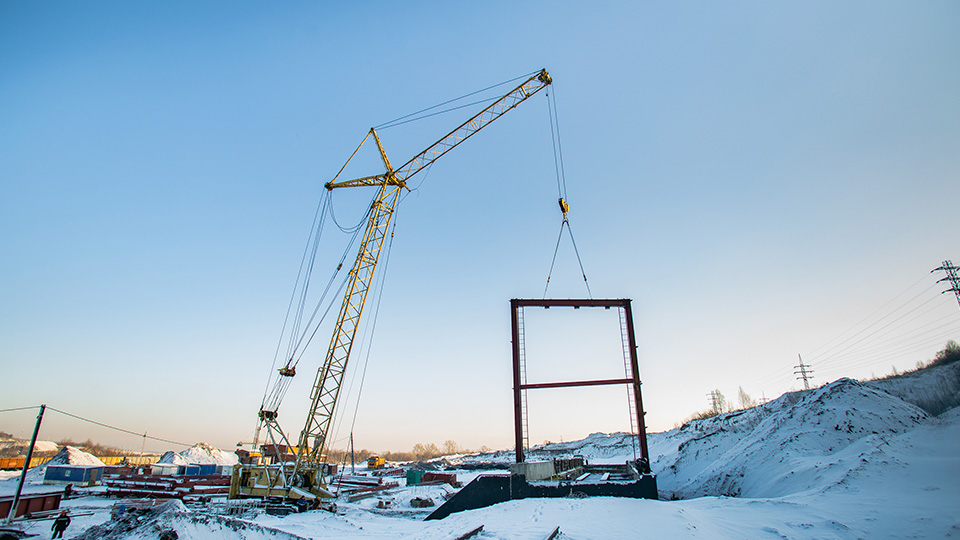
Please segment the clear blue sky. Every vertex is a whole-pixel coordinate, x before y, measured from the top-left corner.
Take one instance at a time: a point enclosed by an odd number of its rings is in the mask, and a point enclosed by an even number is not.
[[[187,443],[204,441],[227,448],[250,437],[310,222],[322,191],[370,126],[544,66],[554,75],[572,223],[594,297],[633,298],[649,425],[660,431],[707,406],[706,394],[715,387],[733,399],[738,388],[770,398],[797,385],[792,373],[799,352],[817,369],[818,382],[912,367],[960,334],[957,303],[923,278],[945,258],[960,263],[956,208],[960,167],[960,4],[950,1],[908,2],[492,2],[389,3],[5,2],[0,7],[0,348],[3,386],[0,408],[46,404],[113,425]],[[546,101],[538,95],[435,164],[419,190],[402,204],[356,431],[357,447],[406,450],[419,441],[505,448],[513,444],[508,299],[541,296],[560,221]],[[592,376],[587,366],[614,373],[621,359],[605,357],[611,334],[601,314],[583,324],[566,313],[530,314],[531,377]],[[623,390],[593,390],[531,395],[531,440],[571,438],[626,427]],[[936,331],[910,346],[899,347],[896,328],[871,327],[881,333],[859,345],[860,358],[829,358],[829,342],[905,291],[888,309],[896,320],[900,302],[927,301],[914,325]],[[385,150],[400,164],[469,114],[383,132]],[[295,434],[302,426],[310,380],[328,339],[326,329],[281,410],[282,425]],[[140,442],[52,414],[42,436],[92,438],[136,448]],[[549,297],[586,295],[569,243],[562,244]],[[4,414],[0,429],[28,436],[34,414]],[[351,195],[339,195],[344,222],[360,218]],[[330,268],[329,257],[318,263],[321,282]],[[884,338],[876,356],[863,348]]]

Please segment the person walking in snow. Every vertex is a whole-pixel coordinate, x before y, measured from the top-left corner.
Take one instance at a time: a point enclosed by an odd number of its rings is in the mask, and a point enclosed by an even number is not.
[[[67,515],[67,511],[63,510],[61,513],[54,521],[51,529],[54,531],[52,538],[62,538],[63,533],[70,523],[70,519]]]

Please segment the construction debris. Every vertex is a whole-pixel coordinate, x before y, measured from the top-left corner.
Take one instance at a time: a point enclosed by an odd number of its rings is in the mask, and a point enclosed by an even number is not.
[[[480,526],[458,537],[453,540],[466,540],[478,534],[483,531],[484,525],[480,525]]]

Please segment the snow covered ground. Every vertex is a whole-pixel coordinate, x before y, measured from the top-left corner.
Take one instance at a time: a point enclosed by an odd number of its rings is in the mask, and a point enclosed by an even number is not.
[[[787,394],[760,407],[721,415],[648,436],[650,451],[661,494],[661,501],[610,498],[526,499],[454,514],[441,521],[422,521],[426,511],[410,508],[412,497],[429,497],[440,502],[446,488],[435,486],[400,487],[378,497],[351,503],[338,500],[339,514],[317,511],[283,517],[260,515],[248,522],[188,511],[177,503],[132,524],[109,519],[109,501],[91,496],[64,502],[74,512],[94,512],[93,516],[76,518],[66,537],[127,539],[156,538],[162,528],[174,528],[182,538],[205,539],[329,538],[334,539],[453,539],[483,524],[479,539],[543,539],[558,525],[564,539],[663,538],[848,539],[960,537],[960,454],[960,364],[921,371],[908,377],[863,383],[844,378],[814,390]],[[531,453],[536,458],[582,455],[592,462],[618,463],[633,458],[633,443],[626,434],[594,434],[584,440],[540,447]],[[504,451],[479,455],[447,457],[449,463],[471,464],[512,461],[512,452]],[[375,507],[379,499],[391,499],[394,509],[388,512]],[[484,471],[460,471],[460,480],[467,481]],[[12,480],[0,481],[3,491]]]

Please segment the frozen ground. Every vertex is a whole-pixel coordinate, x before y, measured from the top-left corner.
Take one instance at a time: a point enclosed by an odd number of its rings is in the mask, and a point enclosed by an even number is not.
[[[94,496],[65,501],[74,512],[89,511],[95,515],[75,519],[67,537],[114,539],[157,538],[161,528],[174,528],[182,538],[207,539],[327,538],[332,539],[453,539],[483,524],[479,539],[543,539],[558,525],[564,539],[676,538],[801,539],[960,538],[960,458],[956,449],[960,446],[960,384],[960,363],[893,380],[864,383],[843,379],[811,391],[786,394],[762,407],[718,416],[648,437],[652,459],[663,501],[605,498],[520,500],[451,515],[442,521],[421,521],[427,510],[414,510],[408,505],[412,497],[429,497],[441,501],[445,487],[401,487],[379,497],[392,500],[393,511],[376,509],[377,497],[353,503],[340,502],[338,515],[318,511],[281,517],[261,515],[249,522],[208,516],[175,505],[132,525],[109,520],[109,502]],[[583,455],[593,462],[622,462],[633,457],[631,439],[623,434],[595,434],[583,440],[537,448],[535,456]],[[508,462],[513,458],[509,451],[447,458],[451,463]],[[485,472],[460,472],[463,481]],[[44,533],[49,523],[36,525]]]

